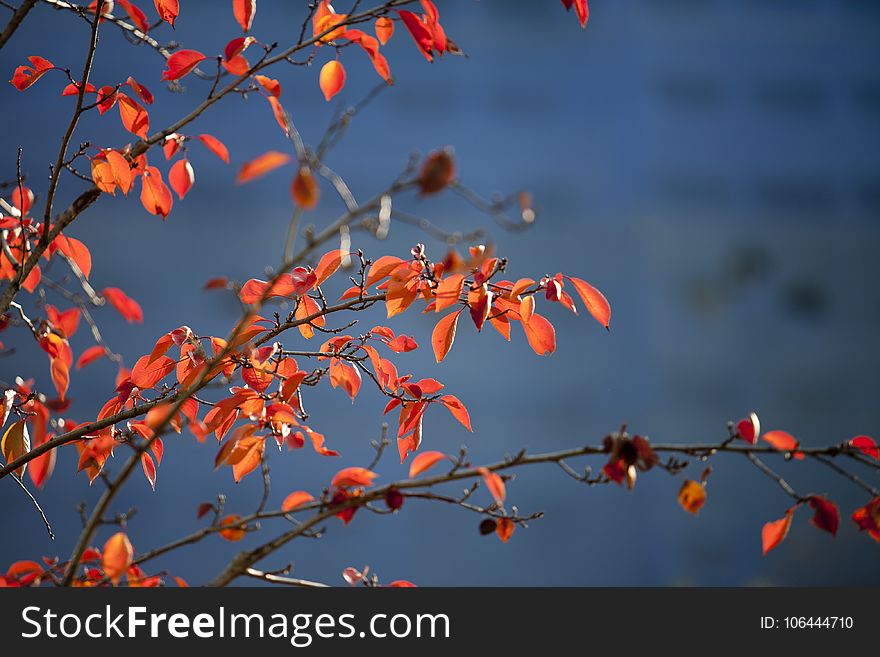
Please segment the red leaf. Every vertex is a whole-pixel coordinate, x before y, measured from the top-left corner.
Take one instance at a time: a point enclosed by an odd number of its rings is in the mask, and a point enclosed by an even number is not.
[[[116,0],[121,7],[125,10],[129,18],[134,25],[145,34],[149,31],[149,22],[144,12],[138,7],[128,0]]]
[[[462,311],[458,311],[450,314],[442,318],[435,327],[432,333],[432,344],[437,363],[442,361],[449,352],[454,342],[456,332],[457,322]]]
[[[876,460],[880,460],[880,450],[874,439],[865,435],[854,437],[849,443],[851,446],[861,451],[866,455]]]
[[[276,151],[269,151],[247,162],[241,167],[236,180],[237,183],[244,183],[264,175],[290,161],[290,155]]]
[[[64,400],[65,394],[69,386],[69,366],[63,357],[51,358],[50,365],[50,372],[53,383],[61,400]]]
[[[737,435],[742,439],[747,442],[754,445],[757,441],[760,434],[760,422],[759,418],[755,412],[751,412],[748,417],[739,421],[736,426]]]
[[[233,0],[233,12],[236,20],[239,24],[244,32],[250,31],[256,11],[256,0]]]
[[[427,470],[446,457],[444,453],[437,451],[428,451],[417,455],[411,463],[408,476],[412,478]]]
[[[273,96],[266,96],[273,112],[273,115],[277,123],[281,128],[285,135],[285,136],[289,136],[290,130],[290,125],[289,118],[281,103],[277,97]]]
[[[503,543],[507,543],[515,530],[515,523],[509,518],[503,517],[498,519],[496,527],[496,534]]]
[[[139,304],[124,293],[120,288],[105,288],[101,293],[114,307],[129,323],[143,323],[143,313]]]
[[[156,468],[152,458],[148,453],[144,452],[141,455],[141,462],[143,470],[148,482],[150,485],[152,490],[155,491],[156,476]]]
[[[10,81],[19,91],[23,91],[32,85],[46,72],[56,67],[48,60],[39,56],[30,56],[28,58],[32,66],[19,66],[15,71],[13,77]]]
[[[433,61],[433,38],[431,33],[427,27],[417,15],[409,11],[402,10],[397,12],[419,49],[429,62]]]
[[[814,526],[820,529],[836,535],[839,525],[839,514],[837,506],[825,496],[813,496],[809,498],[809,506],[815,512],[811,522]]]
[[[336,60],[331,60],[322,67],[319,77],[319,85],[325,98],[328,102],[341,91],[345,84],[346,78],[346,71],[342,64]]]
[[[202,61],[207,57],[197,50],[183,49],[175,52],[166,60],[166,69],[162,75],[162,80],[177,80],[187,75]]]
[[[210,151],[227,164],[230,162],[229,153],[227,148],[220,140],[209,134],[202,134],[197,137]]]
[[[133,77],[129,76],[126,82],[128,85],[143,102],[149,105],[154,102],[153,94],[144,86],[137,82]]]
[[[762,532],[762,538],[763,554],[766,555],[771,550],[778,546],[786,537],[789,531],[794,511],[796,510],[797,506],[788,509],[784,518],[774,521],[766,523],[763,527]]]
[[[610,305],[604,295],[597,289],[585,281],[580,279],[565,276],[575,287],[590,314],[602,325],[608,330],[610,327],[610,320],[611,312]]]
[[[170,185],[181,200],[183,199],[191,188],[195,181],[193,169],[188,160],[184,158],[176,162],[171,168],[168,175]]]
[[[179,13],[179,4],[178,0],[154,0],[154,3],[159,16],[162,20],[169,23],[174,28],[174,23]]]
[[[448,148],[430,153],[425,160],[420,171],[418,183],[421,195],[427,195],[439,192],[446,188],[455,178],[455,163]]]
[[[76,362],[76,369],[78,370],[99,359],[106,356],[106,351],[104,347],[100,345],[96,345],[86,349]]]
[[[142,187],[141,192],[140,199],[143,206],[149,213],[162,216],[163,220],[170,213],[173,203],[173,199],[170,191],[162,179],[160,171],[155,166],[148,166],[144,171],[141,178]]]

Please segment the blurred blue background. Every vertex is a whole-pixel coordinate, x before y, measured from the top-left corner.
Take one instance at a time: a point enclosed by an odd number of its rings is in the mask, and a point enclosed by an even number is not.
[[[585,34],[558,2],[496,2],[438,2],[447,32],[469,56],[426,63],[401,28],[385,49],[397,83],[363,113],[328,163],[348,180],[360,200],[385,187],[412,153],[454,144],[462,182],[484,194],[531,189],[540,219],[527,234],[508,234],[455,196],[395,199],[395,206],[432,219],[449,231],[486,225],[515,278],[561,271],[587,279],[604,291],[613,304],[612,333],[557,306],[545,312],[557,326],[558,352],[548,359],[534,355],[519,332],[508,346],[491,330],[481,336],[463,323],[451,355],[437,367],[428,340],[434,319],[411,312],[387,322],[395,331],[414,334],[423,348],[396,359],[401,370],[439,378],[469,406],[476,430],[470,436],[441,409],[427,414],[424,448],[454,453],[465,442],[477,463],[515,452],[553,450],[597,441],[623,423],[657,441],[716,441],[726,436],[726,422],[757,409],[766,429],[785,428],[807,444],[836,444],[860,433],[878,433],[880,195],[880,4],[866,0],[647,0],[596,2]],[[717,458],[705,507],[695,519],[675,503],[680,480],[657,471],[641,476],[633,494],[614,486],[585,488],[550,466],[522,470],[508,486],[509,501],[525,513],[544,509],[547,517],[516,533],[508,545],[477,533],[478,517],[458,509],[409,500],[397,518],[359,515],[347,529],[334,520],[322,541],[296,541],[264,563],[267,569],[294,562],[299,576],[340,584],[343,567],[368,565],[384,579],[407,578],[423,585],[878,585],[877,548],[848,518],[868,497],[828,469],[773,460],[800,492],[826,492],[842,507],[842,527],[836,539],[809,526],[807,509],[798,513],[787,542],[762,559],[760,526],[783,515],[791,500],[742,458]],[[164,223],[143,211],[136,198],[102,198],[68,230],[92,249],[94,286],[120,286],[144,306],[144,325],[130,326],[111,310],[97,312],[108,341],[130,363],[150,349],[158,335],[185,323],[201,334],[225,335],[238,310],[229,295],[200,291],[207,277],[224,275],[244,281],[278,262],[291,207],[289,167],[240,188],[232,183],[238,165],[267,150],[289,148],[261,97],[224,99],[184,133],[212,132],[230,147],[230,168],[196,144],[189,147],[197,184]],[[113,510],[140,509],[128,528],[135,547],[144,551],[192,530],[197,504],[225,492],[230,512],[249,513],[262,493],[258,475],[234,485],[228,469],[213,473],[214,443],[199,444],[186,432],[168,439],[155,495],[138,475],[118,498]],[[366,384],[354,408],[340,391],[323,386],[307,396],[313,425],[343,457],[328,461],[310,450],[271,454],[273,506],[296,488],[318,492],[341,466],[368,464],[385,401]],[[9,481],[0,486],[4,525],[0,538],[0,564],[44,554],[67,556],[79,529],[77,502],[94,503],[102,488],[75,474],[76,450],[67,447],[40,498],[59,536],[53,545],[23,494]],[[51,73],[24,94],[0,84],[2,179],[14,177],[16,147],[24,145],[24,168],[38,196],[74,100],[60,97],[61,75]],[[206,94],[209,84],[189,76],[184,95],[162,88],[162,59],[148,48],[129,46],[112,26],[105,26],[92,79],[110,85],[132,74],[155,93],[151,132],[183,115]],[[38,6],[0,56],[6,75],[33,53],[80,71],[88,26],[69,14]],[[213,54],[240,32],[226,3],[188,1],[173,34],[164,26],[156,36]],[[307,141],[316,144],[333,111],[317,91],[318,68],[286,67],[270,71],[284,86],[283,102]],[[167,569],[197,584],[215,575],[235,552],[267,535],[260,533],[234,545],[216,537],[150,564],[148,571]],[[113,365],[103,361],[73,374],[71,418],[90,420],[112,393]],[[0,359],[0,380],[36,372],[40,389],[51,390],[45,357],[20,328],[1,336],[16,354]],[[265,42],[295,40],[303,15],[302,3],[260,1],[253,32]],[[384,244],[356,232],[353,244],[372,256],[405,253],[418,240],[439,257],[447,247],[409,226],[395,224]],[[114,147],[129,141],[115,111],[83,120],[75,138]],[[365,55],[349,49],[342,58],[350,74],[342,101],[357,102],[377,81]],[[306,218],[321,228],[343,210],[326,187],[322,204]],[[382,482],[406,475],[392,454],[379,467]],[[72,199],[85,184],[67,177],[57,207]],[[366,327],[386,323],[379,308],[362,319]],[[77,355],[90,343],[82,328],[72,343]],[[101,545],[112,531],[104,527],[95,540]],[[158,151],[150,161],[166,170]],[[329,289],[342,292],[342,276]]]

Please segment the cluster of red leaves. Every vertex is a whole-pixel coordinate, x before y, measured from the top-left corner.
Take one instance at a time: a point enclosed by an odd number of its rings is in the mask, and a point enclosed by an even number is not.
[[[95,547],[87,548],[82,555],[82,575],[72,580],[75,587],[118,586],[124,576],[127,587],[153,588],[165,585],[163,578],[157,575],[149,577],[134,561],[134,548],[125,533],[119,532],[111,536],[101,550]],[[38,587],[41,583],[58,581],[67,565],[56,558],[43,557],[42,563],[34,561],[20,561],[13,563],[4,575],[0,575],[0,587]],[[180,577],[173,577],[175,583],[182,588],[188,584]]]

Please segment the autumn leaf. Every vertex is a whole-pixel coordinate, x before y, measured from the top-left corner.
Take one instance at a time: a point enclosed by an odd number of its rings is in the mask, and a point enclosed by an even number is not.
[[[171,211],[173,203],[173,199],[170,191],[162,179],[160,171],[155,166],[150,166],[145,169],[141,178],[142,187],[141,192],[140,199],[143,206],[149,213],[161,216],[164,220]]]
[[[804,459],[804,453],[796,451],[799,446],[799,442],[790,434],[784,431],[778,430],[765,433],[762,437],[763,440],[771,445],[776,449],[780,451],[792,452],[792,456],[799,460]]]
[[[536,354],[543,355],[552,354],[556,348],[556,343],[555,330],[552,324],[544,317],[534,312],[528,323],[522,324],[524,330],[529,344]]]
[[[153,387],[166,376],[173,372],[176,366],[176,361],[167,356],[161,356],[152,360],[151,355],[144,355],[135,364],[131,371],[130,377],[133,384],[139,388],[144,389],[148,389]]]
[[[432,345],[437,363],[441,362],[449,352],[454,342],[458,320],[462,310],[444,316],[436,325],[432,333]]]
[[[97,360],[106,356],[106,351],[104,347],[100,345],[94,345],[94,346],[87,348],[80,356],[77,360],[75,367],[78,370]]]
[[[443,459],[447,458],[444,453],[437,451],[428,451],[416,455],[411,463],[408,477],[413,478],[427,470]]]
[[[465,278],[463,274],[453,274],[446,277],[440,281],[434,291],[436,302],[434,308],[436,313],[445,308],[458,304],[460,298]]]
[[[150,24],[145,14],[141,9],[128,0],[115,0],[126,12],[130,20],[139,30],[145,34],[149,32]]]
[[[154,3],[159,16],[162,20],[169,23],[174,28],[174,23],[179,13],[179,4],[178,0],[154,0]]]
[[[232,514],[225,517],[220,521],[220,525],[225,528],[219,531],[219,535],[226,540],[232,542],[236,542],[241,540],[246,536],[246,531],[244,527],[241,523],[241,516],[236,514]]]
[[[155,464],[151,456],[144,451],[141,455],[141,464],[146,478],[152,490],[155,491],[155,487],[157,475]]]
[[[880,450],[875,440],[869,436],[864,435],[855,437],[849,441],[850,446],[854,447],[866,455],[876,460],[880,460]]]
[[[706,494],[705,487],[703,483],[690,480],[686,480],[680,489],[678,495],[678,499],[679,503],[683,509],[692,514],[697,515],[704,504],[706,500]]]
[[[505,484],[501,476],[496,473],[491,471],[484,467],[481,467],[477,469],[481,475],[484,483],[498,505],[503,504],[506,496]]]
[[[130,323],[143,323],[143,313],[141,307],[137,302],[126,295],[120,288],[110,287],[104,289],[101,293],[119,313],[124,318]]]
[[[766,556],[768,552],[778,546],[786,537],[789,531],[794,511],[798,508],[796,506],[789,509],[784,517],[778,520],[769,522],[764,525],[762,529],[762,539],[763,555]]]
[[[47,72],[56,67],[48,60],[39,56],[28,56],[31,66],[21,66],[17,67],[10,82],[15,86],[17,90],[22,91],[28,88]]]
[[[134,553],[133,547],[125,533],[119,532],[111,537],[105,544],[102,551],[102,567],[105,574],[112,582],[116,586],[119,580],[132,564]]]
[[[417,46],[419,50],[429,62],[433,61],[433,38],[429,30],[418,16],[410,11],[401,10],[397,12]]]
[[[290,161],[290,155],[276,151],[269,151],[245,163],[241,168],[235,181],[240,184],[258,178],[283,165]]]
[[[445,395],[440,398],[440,401],[461,424],[470,431],[473,431],[467,409],[461,401],[456,397],[452,395]]]
[[[185,76],[194,70],[198,64],[206,58],[205,55],[198,51],[189,49],[182,49],[173,53],[166,61],[166,68],[162,75],[162,80],[170,81],[179,79]]]
[[[74,238],[67,237],[63,235],[58,235],[55,240],[58,250],[66,256],[76,264],[82,274],[88,279],[92,268],[92,260],[90,251],[82,242]]]
[[[439,192],[446,188],[455,179],[455,164],[449,148],[430,153],[425,160],[420,171],[418,182],[421,195],[427,195]]]
[[[233,12],[236,20],[244,32],[250,31],[256,11],[256,0],[233,0]]]
[[[498,519],[495,531],[500,540],[504,543],[507,543],[516,529],[515,524],[510,518],[504,517]]]
[[[69,386],[69,380],[70,380],[68,363],[61,357],[51,358],[50,365],[50,375],[60,399],[63,401],[67,390]]]
[[[169,183],[180,199],[182,200],[191,188],[195,181],[194,172],[192,167],[188,160],[184,158],[177,161],[171,168],[168,175],[169,179]]]
[[[756,444],[760,433],[760,421],[758,416],[755,412],[751,412],[748,417],[739,421],[736,425],[737,436],[751,444]]]
[[[341,91],[345,84],[346,78],[346,71],[342,64],[337,60],[331,60],[322,67],[319,77],[319,85],[325,98],[328,102]]]
[[[566,9],[569,10],[574,6],[577,17],[582,28],[584,29],[589,18],[589,11],[588,0],[561,0]]]
[[[314,497],[306,491],[295,491],[287,496],[284,500],[281,507],[282,511],[287,512],[292,510],[314,500]]]
[[[154,102],[154,96],[146,87],[139,83],[130,75],[125,82],[135,93],[141,101],[149,105]]]
[[[320,189],[316,181],[309,168],[304,166],[300,168],[293,180],[291,188],[291,193],[295,202],[304,210],[311,210],[316,206],[320,198]]]
[[[230,160],[228,149],[219,139],[209,134],[202,134],[197,137],[210,151],[227,164],[229,164]]]
[[[577,278],[565,276],[574,286],[590,314],[603,326],[607,329],[610,329],[611,308],[609,303],[603,294],[597,289],[585,281]]]
[[[374,480],[378,475],[374,472],[362,467],[349,467],[338,472],[333,478],[331,482],[331,487],[338,488],[344,488],[360,486],[371,486]]]
[[[335,249],[322,256],[315,268],[316,286],[320,285],[334,273],[338,270],[344,257],[347,257],[349,254],[339,249]]]
[[[19,420],[11,425],[5,432],[0,443],[0,450],[6,462],[9,463],[29,452],[31,448],[29,435],[25,420]],[[19,478],[22,477],[28,465],[24,464],[16,469],[15,473]]]
[[[119,106],[120,116],[122,122],[125,129],[143,139],[147,138],[149,127],[149,116],[146,110],[133,99],[121,93],[116,93],[114,97]]]
[[[377,38],[382,45],[385,45],[391,38],[394,32],[394,22],[389,18],[384,16],[377,19],[375,23],[375,33]]]
[[[837,506],[825,496],[813,496],[809,498],[808,503],[810,507],[814,511],[814,515],[810,522],[816,527],[835,535],[839,527],[839,512]]]

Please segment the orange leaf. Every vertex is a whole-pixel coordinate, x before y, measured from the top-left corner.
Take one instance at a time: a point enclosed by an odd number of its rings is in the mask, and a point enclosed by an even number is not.
[[[245,537],[246,533],[244,526],[240,524],[241,518],[238,514],[233,514],[225,517],[220,523],[221,526],[227,527],[227,528],[219,531],[220,536],[226,540],[232,542],[239,541]]]
[[[478,469],[479,474],[480,473],[487,488],[495,500],[497,504],[501,505],[506,497],[506,491],[504,482],[501,476],[491,471],[484,467]]]
[[[798,449],[799,443],[792,435],[787,432],[780,430],[776,430],[765,433],[762,437],[763,440],[771,445],[776,449],[780,451],[789,451],[793,453],[794,458],[801,460],[804,458],[804,454],[796,451]]]
[[[344,488],[356,486],[369,486],[373,484],[373,480],[379,475],[363,467],[349,467],[338,472],[333,478],[331,482],[331,486],[337,488]]]
[[[458,311],[450,314],[441,319],[435,327],[432,333],[432,344],[437,363],[442,361],[449,352],[454,342],[456,332],[457,322],[462,311]]]
[[[706,501],[706,494],[704,484],[691,480],[686,480],[680,489],[678,495],[678,500],[683,509],[696,516]]]
[[[57,245],[60,252],[75,262],[84,276],[88,279],[91,271],[92,263],[91,255],[89,249],[79,240],[60,235],[54,240]]]
[[[381,44],[384,45],[390,40],[394,32],[394,22],[389,18],[384,16],[377,19],[375,23],[375,34]]]
[[[283,502],[281,508],[285,512],[290,511],[309,502],[314,500],[314,497],[306,491],[295,491],[287,496]]]
[[[114,307],[129,323],[143,323],[143,313],[139,304],[124,293],[120,288],[105,288],[101,293]]]
[[[472,432],[473,431],[467,409],[461,401],[456,397],[452,395],[445,395],[439,400],[465,428]]]
[[[57,449],[53,449],[29,461],[28,473],[30,477],[37,489],[41,489],[52,474],[55,465],[57,453]]]
[[[227,164],[230,162],[229,153],[227,148],[220,140],[209,134],[202,134],[197,137],[210,151]]]
[[[292,195],[296,203],[305,210],[311,210],[316,206],[320,198],[320,189],[313,175],[308,167],[301,167],[292,183],[291,190]]]
[[[105,158],[96,157],[91,160],[91,175],[96,187],[101,191],[108,194],[115,195],[116,184],[112,166]]]
[[[244,32],[250,31],[256,11],[256,0],[233,0],[233,12],[236,20],[239,24]]]
[[[798,508],[796,506],[789,509],[783,518],[778,520],[766,523],[762,529],[762,538],[763,554],[766,555],[771,550],[778,546],[786,537],[789,531],[794,511]]]
[[[168,175],[170,185],[177,194],[181,201],[191,188],[195,181],[193,168],[186,158],[176,161],[171,168]]]
[[[365,287],[369,287],[384,278],[390,275],[392,271],[405,261],[395,256],[384,256],[377,259],[371,266],[366,277]]]
[[[118,532],[111,537],[105,544],[102,551],[102,567],[106,576],[110,578],[114,585],[117,585],[120,578],[128,569],[132,564],[134,553],[134,549],[124,532]]]
[[[279,82],[276,80],[263,75],[255,75],[254,79],[272,96],[279,98],[282,93],[282,88]]]
[[[604,295],[597,289],[585,281],[577,278],[570,277],[566,277],[574,286],[584,303],[589,313],[602,325],[609,330],[611,311],[610,306]]]
[[[446,457],[444,453],[437,451],[428,451],[417,455],[413,460],[410,466],[409,475],[410,478],[414,477],[427,470]]]
[[[122,93],[116,93],[121,119],[126,130],[146,140],[149,127],[149,116],[146,110],[134,100]]]
[[[179,13],[179,4],[178,0],[154,0],[155,6],[160,18],[174,27],[174,22]]]
[[[69,385],[69,366],[62,357],[51,358],[50,367],[51,377],[55,388],[62,402]]]
[[[556,347],[555,329],[551,323],[541,315],[534,313],[531,317],[528,323],[522,323],[529,344],[534,351],[539,355],[545,355],[553,353]]]
[[[443,309],[458,304],[464,282],[465,276],[461,274],[453,274],[440,281],[434,292],[436,300],[435,307],[435,311],[438,312]]]
[[[148,89],[138,82],[131,76],[129,76],[126,83],[144,103],[151,104],[154,102],[154,98],[152,94]]]
[[[326,100],[329,101],[343,89],[346,79],[346,73],[342,64],[336,60],[331,60],[322,67],[319,78],[319,84]]]
[[[163,220],[170,213],[173,203],[173,199],[170,191],[162,179],[160,171],[155,166],[150,166],[145,169],[141,178],[142,186],[140,198],[142,205],[149,213],[162,216]]]
[[[245,163],[241,168],[235,181],[240,184],[254,179],[264,175],[290,161],[290,155],[276,151],[269,151]]]
[[[317,278],[316,285],[320,285],[340,267],[343,257],[349,255],[340,249],[334,249],[321,257],[315,269],[315,273]]]
[[[133,181],[131,169],[128,160],[119,152],[111,149],[106,151],[105,154],[108,163],[111,167],[115,184],[120,188],[124,195],[127,195],[131,188]]]
[[[503,543],[507,543],[515,530],[515,523],[509,518],[503,517],[498,519],[496,526],[496,534]]]
[[[295,319],[302,320],[315,314],[320,311],[320,307],[315,300],[305,294],[301,298],[295,312]],[[325,326],[325,316],[318,316],[307,322],[299,324],[298,328],[303,337],[310,340],[314,335],[314,329],[312,325],[321,327]]]

